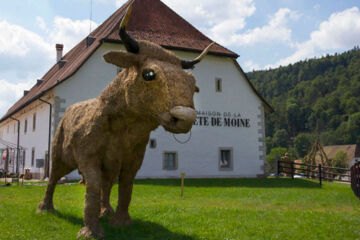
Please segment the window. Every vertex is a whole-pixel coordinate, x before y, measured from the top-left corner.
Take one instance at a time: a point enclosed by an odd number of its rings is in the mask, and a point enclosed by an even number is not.
[[[34,113],[33,116],[33,131],[35,131],[36,127],[36,113]]]
[[[157,143],[156,140],[157,139],[150,139],[149,144],[150,148],[154,148],[152,149],[156,148]]]
[[[15,134],[16,127],[16,124],[14,122],[14,128],[13,129]]]
[[[216,91],[217,92],[222,92],[222,79],[221,78],[217,78],[215,79],[215,83],[216,87],[215,85]]]
[[[35,149],[33,146],[31,154],[31,166],[33,167],[34,166],[35,154]]]
[[[178,167],[177,158],[177,152],[164,152],[163,159],[163,169],[166,170],[176,170]]]
[[[24,124],[24,133],[28,132],[27,131],[27,119],[25,119]]]
[[[232,152],[232,148],[220,148],[219,153],[219,170],[232,170],[233,168],[233,161]]]

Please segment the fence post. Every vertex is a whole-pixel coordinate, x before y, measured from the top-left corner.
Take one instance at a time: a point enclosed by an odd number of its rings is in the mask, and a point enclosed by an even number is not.
[[[322,186],[322,167],[320,163],[318,166],[318,170],[319,172],[318,175],[319,173],[319,178],[320,186]]]
[[[310,169],[308,165],[306,165],[306,177],[309,178],[310,178]]]
[[[355,182],[356,192],[358,194],[356,194],[360,199],[360,163],[357,159],[355,165],[357,167],[353,169],[355,170],[354,173]]]
[[[293,180],[294,178],[294,163],[295,162],[291,161],[291,176]]]
[[[181,173],[181,199],[183,197],[183,193],[184,183],[184,179],[185,173]]]

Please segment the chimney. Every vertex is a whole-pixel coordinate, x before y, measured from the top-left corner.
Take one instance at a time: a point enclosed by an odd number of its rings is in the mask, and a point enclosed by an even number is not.
[[[57,63],[58,62],[62,59],[63,51],[63,44],[56,44],[57,59]]]

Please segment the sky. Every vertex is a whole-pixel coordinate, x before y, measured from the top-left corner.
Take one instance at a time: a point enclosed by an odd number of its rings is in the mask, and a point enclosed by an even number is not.
[[[238,61],[246,72],[256,70],[274,68],[307,59],[346,51],[360,45],[360,0],[220,0],[161,0],[167,5],[210,38],[240,55]],[[31,88],[46,72],[55,62],[56,56],[55,43],[63,43],[65,52],[69,50],[106,19],[127,0],[19,0],[1,1],[0,11],[0,116],[4,115],[9,108],[23,95],[23,91]],[[92,1],[92,20],[90,22],[91,2]]]

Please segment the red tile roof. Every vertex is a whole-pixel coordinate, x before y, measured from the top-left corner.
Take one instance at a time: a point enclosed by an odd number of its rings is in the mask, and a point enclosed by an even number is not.
[[[136,39],[147,40],[158,44],[164,47],[172,49],[180,49],[200,52],[209,45],[212,41],[189,23],[159,0],[135,0],[130,20],[127,27],[127,32]],[[237,54],[217,44],[215,44],[211,49],[210,54],[214,54],[228,56],[238,58]],[[120,40],[118,32],[119,30],[116,26],[106,38],[110,40]]]
[[[133,4],[133,11],[128,25],[127,30],[135,39],[152,41],[169,49],[175,49],[189,51],[200,52],[212,41],[178,15],[159,0],[135,0]],[[29,93],[24,96],[10,108],[0,121],[3,121],[18,111],[32,102],[38,99],[51,89],[74,74],[96,50],[103,42],[121,42],[118,33],[120,23],[130,2],[128,1],[95,30],[89,35],[97,39],[88,47],[86,45],[86,38],[79,43],[61,59],[67,61],[61,69],[57,63],[43,76],[41,84],[35,85],[31,88]],[[208,54],[238,58],[237,54],[225,48],[216,43]]]

